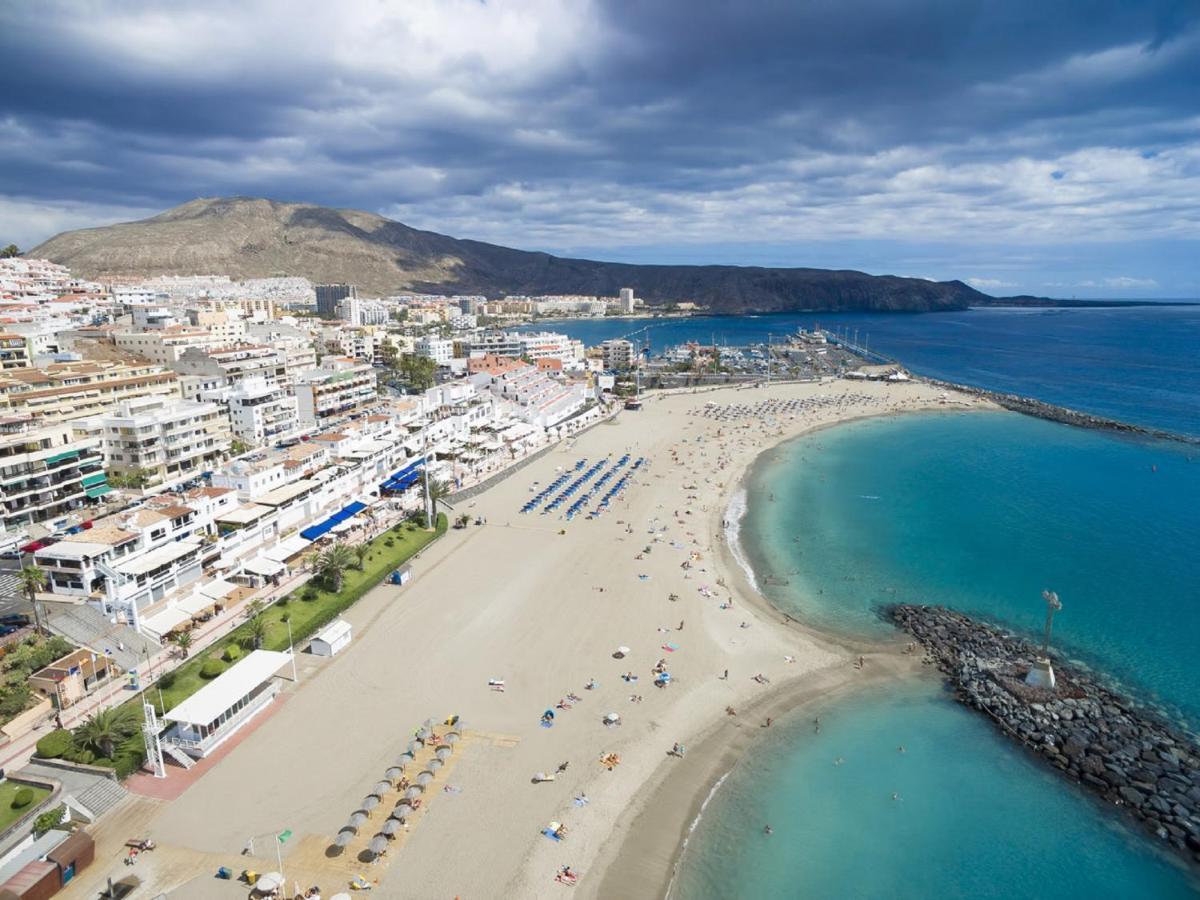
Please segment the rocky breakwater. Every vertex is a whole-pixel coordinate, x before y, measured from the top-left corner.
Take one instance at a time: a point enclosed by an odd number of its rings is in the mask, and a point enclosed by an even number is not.
[[[928,659],[952,681],[958,701],[987,715],[999,729],[1067,776],[1139,821],[1149,832],[1184,856],[1194,866],[1200,867],[1200,741],[1070,665],[1056,662],[1057,687],[1052,690],[1029,687],[1024,680],[1039,651],[1034,645],[1010,633],[941,607],[899,605],[888,608],[888,617],[923,645]]]

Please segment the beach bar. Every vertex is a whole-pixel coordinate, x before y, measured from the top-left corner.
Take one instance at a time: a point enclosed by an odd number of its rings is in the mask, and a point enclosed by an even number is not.
[[[177,747],[189,755],[199,759],[208,755],[266,707],[275,698],[279,688],[275,673],[292,659],[289,653],[261,650],[255,650],[213,681],[167,712],[163,718],[172,724],[162,736],[163,742]]]

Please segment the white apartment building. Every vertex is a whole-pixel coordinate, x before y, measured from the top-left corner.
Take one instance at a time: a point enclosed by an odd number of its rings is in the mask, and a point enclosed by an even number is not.
[[[283,354],[273,348],[254,344],[241,344],[213,349],[192,348],[184,352],[171,366],[183,376],[200,376],[223,379],[226,384],[235,385],[247,378],[259,377],[271,382],[285,382],[287,369]]]
[[[391,307],[378,300],[360,298],[356,297],[347,297],[341,301],[338,307],[338,314],[341,319],[353,326],[384,325],[390,321]]]
[[[196,474],[213,467],[229,451],[228,423],[218,404],[148,397],[121,401],[115,410],[79,424],[79,430],[86,434],[100,432],[109,469],[124,474],[141,470],[150,473],[149,484],[154,485]]]
[[[417,340],[415,344],[415,351],[417,355],[432,359],[438,366],[449,366],[454,356],[454,344],[452,340],[426,336]]]
[[[288,395],[283,386],[258,377],[244,379],[227,394],[228,410],[233,436],[252,446],[262,446],[285,438],[298,428],[298,404],[296,398]]]
[[[620,339],[606,340],[600,344],[603,365],[606,370],[625,370],[634,367],[637,362],[638,356],[635,344],[631,341]]]
[[[221,346],[223,342],[205,329],[196,327],[175,325],[150,331],[113,334],[113,340],[117,347],[160,365],[171,366],[190,348],[209,349]]]
[[[371,365],[347,358],[326,358],[321,367],[297,375],[294,387],[300,424],[309,427],[316,426],[372,402],[377,398],[376,375]]]
[[[631,314],[635,311],[636,301],[633,288],[621,288],[619,292],[619,305],[620,311],[624,314]]]
[[[51,520],[83,507],[109,491],[104,470],[104,459],[99,437],[81,438],[75,435],[70,424],[41,423],[29,416],[0,417],[0,515],[4,530],[16,530],[28,524]]]
[[[492,354],[514,358],[525,358],[535,362],[540,359],[557,359],[569,368],[576,367],[585,356],[583,343],[562,334],[551,332],[537,332],[525,333],[505,331],[485,331],[471,337],[470,348],[472,354]]]
[[[486,388],[499,398],[513,403],[522,421],[541,428],[550,428],[578,413],[585,406],[587,399],[586,383],[580,382],[564,382],[551,378],[530,364],[495,374],[481,373],[471,376],[469,381],[481,388]]]

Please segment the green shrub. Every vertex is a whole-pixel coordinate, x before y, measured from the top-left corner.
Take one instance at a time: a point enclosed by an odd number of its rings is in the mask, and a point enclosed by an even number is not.
[[[241,655],[241,651],[239,647],[236,643],[230,642],[225,648],[222,657],[225,661],[231,663],[237,661]]]
[[[291,598],[290,595],[285,594],[276,601],[276,605],[282,607],[287,605]]]
[[[72,732],[66,729],[56,729],[38,740],[36,747],[36,756],[46,759],[53,759],[62,757],[72,746]]]
[[[12,809],[21,809],[30,805],[33,801],[35,796],[33,790],[27,787],[22,787],[15,792],[11,805]]]
[[[316,600],[319,595],[316,588],[310,586],[305,589],[302,595],[302,600],[311,602]]]
[[[90,749],[75,747],[72,748],[63,753],[61,758],[68,761],[83,764],[92,764],[95,759],[95,753]]]
[[[158,681],[158,686],[163,690],[168,690],[173,686],[177,678],[176,672],[172,670],[161,676]]]
[[[208,679],[212,679],[218,677],[225,669],[225,665],[220,659],[208,659],[202,665],[199,673],[201,678]]]
[[[66,817],[66,809],[65,805],[60,805],[53,809],[41,814],[34,820],[33,831],[35,837],[39,837],[62,824]]]

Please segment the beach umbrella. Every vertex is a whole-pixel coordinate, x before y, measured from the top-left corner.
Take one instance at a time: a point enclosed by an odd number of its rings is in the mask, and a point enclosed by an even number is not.
[[[335,837],[334,843],[335,847],[344,848],[354,839],[354,832],[350,830],[343,830]]]
[[[352,814],[352,815],[348,821],[347,827],[356,830],[367,820],[368,816],[360,811]]]
[[[443,767],[444,763],[441,760],[436,759],[429,761],[428,768],[429,772],[435,772],[439,770]]]
[[[380,798],[372,795],[365,798],[362,803],[360,808],[369,812],[375,809],[380,803]]]
[[[452,748],[448,746],[441,746],[434,752],[437,759],[444,762],[452,755]]]
[[[284,878],[279,872],[270,872],[261,876],[255,884],[255,890],[266,893],[273,891],[279,887],[284,883]]]
[[[381,854],[387,849],[389,841],[385,835],[378,834],[371,839],[368,848],[370,853],[377,856]]]
[[[614,657],[619,659],[624,657],[631,653],[631,649],[626,646],[619,646],[616,650],[613,655]]]
[[[379,796],[391,789],[391,782],[387,780],[382,780],[374,785],[372,792],[373,795]]]
[[[422,787],[430,783],[433,779],[433,774],[428,771],[424,771],[417,776],[416,780],[416,784]]]
[[[413,756],[415,754],[417,747],[416,741],[410,741],[407,745],[403,755]]]
[[[402,803],[398,805],[393,813],[393,817],[397,817],[404,821],[413,813],[413,808],[407,803]]]
[[[398,762],[402,767],[412,762],[415,758],[415,753],[412,751],[406,751],[398,757]]]
[[[459,733],[451,732],[446,735],[444,739],[447,744],[452,744],[457,743],[460,737]]]
[[[336,894],[329,898],[329,900],[351,900],[350,895],[344,892],[339,892],[341,893]]]
[[[387,769],[384,776],[391,782],[395,782],[403,773],[403,766],[392,766]]]
[[[417,739],[423,741],[428,738],[430,734],[430,730],[426,727],[421,727],[417,732]]]
[[[390,818],[384,822],[381,829],[381,833],[388,836],[393,835],[398,831],[402,829],[403,825],[402,821],[394,818]]]
[[[405,799],[411,800],[420,797],[424,792],[423,786],[419,785],[413,785],[405,792]]]

